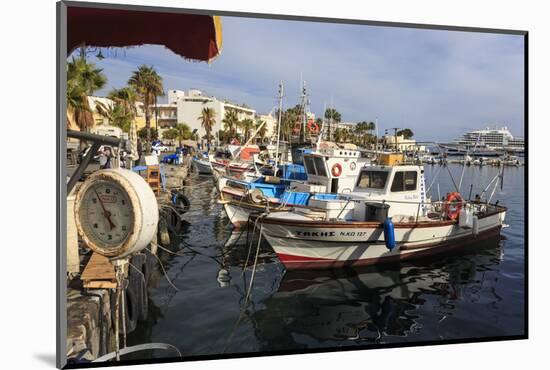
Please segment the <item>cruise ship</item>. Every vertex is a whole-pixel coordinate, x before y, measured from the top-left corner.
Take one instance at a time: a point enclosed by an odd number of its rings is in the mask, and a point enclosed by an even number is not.
[[[478,145],[479,146],[485,146],[497,150],[516,152],[524,152],[524,137],[514,137],[507,127],[502,127],[500,128],[496,127],[494,128],[489,128],[467,132],[460,138],[454,141],[458,144],[470,147]]]
[[[506,153],[524,154],[524,137],[514,137],[507,127],[500,127],[496,126],[493,128],[486,128],[486,129],[470,131],[464,134],[452,144],[446,144],[445,148],[450,155],[454,154],[461,155],[468,152],[473,155],[490,156],[497,156]]]

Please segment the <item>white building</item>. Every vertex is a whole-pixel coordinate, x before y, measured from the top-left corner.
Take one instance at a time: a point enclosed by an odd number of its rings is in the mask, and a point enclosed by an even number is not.
[[[269,113],[267,114],[262,114],[258,115],[257,120],[266,122],[265,126],[266,128],[266,132],[264,136],[266,138],[272,138],[276,139],[278,118]]]
[[[176,106],[177,123],[187,123],[192,130],[197,129],[200,139],[207,133],[202,126],[201,113],[204,108],[209,108],[213,109],[215,122],[213,129],[214,134],[224,128],[222,121],[228,111],[233,110],[237,112],[237,116],[240,121],[248,118],[255,121],[256,115],[256,111],[252,109],[227,102],[219,100],[214,97],[205,96],[200,90],[189,90],[186,92],[178,90],[170,90],[168,93],[168,106]]]
[[[398,151],[413,151],[417,150],[422,152],[426,151],[425,146],[417,145],[416,140],[412,139],[405,139],[403,135],[397,135],[397,137],[394,135],[384,135],[382,138],[383,147],[395,149],[397,145]]]

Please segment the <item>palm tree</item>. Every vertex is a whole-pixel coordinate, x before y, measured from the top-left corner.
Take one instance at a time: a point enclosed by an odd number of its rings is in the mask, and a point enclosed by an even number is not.
[[[248,141],[250,133],[251,130],[255,128],[255,125],[253,120],[249,118],[245,118],[247,119],[243,119],[240,123],[241,128],[242,128],[244,134],[244,138],[245,142]]]
[[[179,143],[179,147],[182,147],[182,140],[187,140],[191,138],[192,134],[192,132],[189,126],[185,123],[179,123],[175,126],[176,134],[176,138],[178,139]]]
[[[224,123],[224,128],[229,134],[231,138],[236,136],[236,134],[239,123],[237,112],[234,110],[227,110],[225,113],[223,120],[222,118],[222,123]]]
[[[115,103],[111,105],[106,105],[100,102],[96,102],[96,109],[97,113],[107,119],[111,125],[121,128],[123,131],[128,133],[130,130],[131,124],[134,118],[133,113],[127,112],[123,105]]]
[[[215,117],[216,113],[214,109],[213,108],[205,107],[202,111],[200,116],[197,118],[201,120],[201,125],[205,130],[206,131],[207,143],[210,144],[212,136],[211,133],[216,122]]]
[[[155,101],[157,96],[163,96],[163,86],[162,77],[158,75],[154,68],[151,66],[141,65],[136,72],[135,70],[127,83],[134,88],[138,95],[140,100],[144,104],[146,125],[145,126],[147,134],[145,152],[150,155],[151,135],[151,123],[150,125],[151,115],[150,106]]]
[[[337,128],[334,133],[334,141],[337,143],[341,142],[346,140],[346,134],[345,130],[341,128]]]
[[[259,137],[263,140],[267,132],[267,126],[266,122],[258,119],[256,122],[256,129],[260,128],[258,132]],[[263,127],[262,125],[263,123]],[[261,125],[261,129],[260,127]]]
[[[129,114],[134,118],[137,112],[136,105],[138,98],[136,91],[130,87],[125,87],[118,89],[114,89],[109,93],[107,97],[112,100],[123,109],[125,113]]]
[[[168,140],[174,140],[178,138],[178,130],[175,128],[171,128],[164,130],[162,133],[162,138]]]
[[[93,94],[96,90],[102,89],[107,80],[101,69],[95,67],[94,63],[89,63],[83,58],[73,58],[67,65],[67,122],[69,122],[69,117],[72,116],[74,121],[81,131],[86,131],[94,125],[93,113],[88,100],[88,96]],[[81,148],[86,144],[81,140]]]
[[[302,118],[302,107],[299,105],[294,106],[296,107],[290,108],[283,112],[282,116],[281,131],[283,138],[290,140],[293,130],[297,122],[301,122]]]
[[[329,120],[328,128],[327,133],[328,141],[332,140],[331,139],[331,126],[333,123],[337,123],[341,122],[341,114],[333,108],[327,108],[324,115],[325,119]]]

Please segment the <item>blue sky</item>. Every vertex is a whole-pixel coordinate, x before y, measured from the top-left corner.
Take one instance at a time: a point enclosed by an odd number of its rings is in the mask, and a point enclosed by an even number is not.
[[[229,17],[223,17],[223,53],[211,64],[186,61],[161,46],[146,46],[124,49],[103,50],[104,60],[91,59],[107,74],[108,85],[96,95],[103,95],[113,88],[124,87],[132,71],[142,64],[153,65],[163,78],[165,90],[197,88],[219,98],[246,104],[263,113],[268,112],[276,105],[277,86],[280,80],[285,84],[284,106],[288,108],[298,103],[301,74],[306,82],[313,112],[320,116],[325,106],[333,105],[347,122],[378,120],[380,129],[392,127],[410,127],[418,140],[451,140],[468,129],[482,128],[495,123],[508,126],[514,135],[523,136],[524,90],[524,36],[382,27]]]

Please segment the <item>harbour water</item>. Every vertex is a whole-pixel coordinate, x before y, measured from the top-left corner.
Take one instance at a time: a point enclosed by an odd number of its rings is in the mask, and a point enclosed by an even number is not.
[[[208,177],[193,174],[186,184],[195,186],[185,189],[193,205],[184,217],[188,224],[174,241],[173,249],[177,254],[161,253],[164,269],[177,290],[170,285],[157,267],[156,278],[149,290],[150,304],[148,321],[128,336],[129,345],[153,342],[163,342],[177,346],[184,356],[212,355],[245,352],[291,350],[316,348],[495,337],[524,334],[525,271],[524,250],[524,167],[506,167],[504,175],[504,188],[498,187],[493,198],[508,208],[502,239],[488,241],[462,253],[403,263],[373,267],[327,271],[286,271],[267,243],[262,242],[250,301],[245,306],[246,294],[251,275],[253,257],[244,275],[241,270],[247,258],[246,234],[234,244],[237,234],[233,233],[221,205],[217,204],[217,191]],[[467,197],[473,183],[471,198],[480,192],[498,172],[498,167],[472,166],[465,169],[461,193]],[[426,165],[427,187],[435,174],[440,172],[429,194],[437,198],[437,182],[441,196],[455,189],[446,167]],[[461,165],[448,165],[455,181],[458,185],[462,169]],[[142,353],[140,358],[163,357],[166,353]]]

